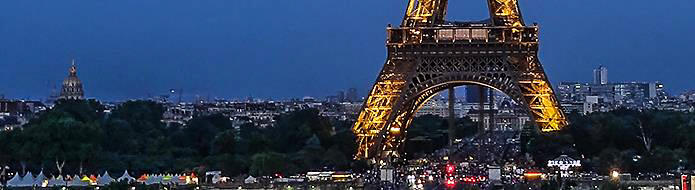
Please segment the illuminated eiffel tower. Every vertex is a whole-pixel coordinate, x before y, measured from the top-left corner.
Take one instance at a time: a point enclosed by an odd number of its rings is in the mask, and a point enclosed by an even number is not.
[[[480,85],[501,91],[527,109],[538,127],[545,132],[560,130],[567,125],[567,121],[557,101],[550,83],[538,59],[538,25],[526,26],[523,22],[517,0],[487,0],[491,19],[480,22],[453,22],[444,20],[447,10],[447,0],[410,0],[405,15],[400,27],[387,27],[387,40],[388,58],[365,102],[353,129],[358,138],[358,148],[357,159],[368,159],[375,158],[380,160],[399,156],[399,147],[405,140],[405,131],[419,108],[433,96],[444,90],[463,85]]]

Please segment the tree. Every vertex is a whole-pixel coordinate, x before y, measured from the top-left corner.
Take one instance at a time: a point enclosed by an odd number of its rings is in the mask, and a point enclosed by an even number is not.
[[[137,173],[175,173],[208,169],[220,170],[229,175],[248,173],[256,175],[270,175],[278,172],[293,174],[314,169],[332,168],[339,169],[367,169],[366,163],[351,159],[355,152],[355,136],[351,131],[352,122],[342,121],[332,121],[319,115],[319,111],[314,109],[291,112],[277,117],[277,124],[267,128],[261,128],[252,123],[246,123],[236,128],[228,118],[222,115],[197,116],[183,125],[167,126],[161,122],[164,109],[163,105],[150,101],[130,101],[120,104],[109,115],[103,114],[103,107],[95,101],[60,101],[56,107],[43,113],[20,130],[0,132],[0,162],[22,165],[14,168],[25,168],[32,171],[43,169],[47,173],[91,173],[128,170]]]
[[[27,165],[40,166],[42,167],[55,164],[55,169],[61,174],[66,164],[74,166],[81,166],[88,158],[93,159],[98,157],[100,150],[100,139],[103,135],[100,125],[100,121],[101,105],[94,101],[70,100],[64,100],[58,102],[55,108],[44,113],[39,118],[34,119],[21,130],[17,130],[7,133],[13,136],[13,142],[9,145],[13,152],[17,152],[13,156],[17,159],[24,170]]]
[[[349,168],[349,164],[350,162],[348,157],[342,152],[340,150],[338,146],[333,146],[324,153],[323,160],[324,165],[331,167],[338,170],[348,170]]]
[[[284,154],[273,152],[267,152],[263,153],[259,153],[252,156],[251,158],[250,175],[261,176],[265,175],[266,176],[275,174],[281,172],[285,171],[290,163],[286,162],[287,158]]]
[[[231,154],[235,153],[236,141],[236,137],[235,132],[231,129],[229,129],[217,134],[214,139],[212,143],[212,153],[215,154]]]
[[[306,109],[279,116],[274,127],[269,130],[268,134],[273,137],[272,140],[280,143],[273,143],[271,144],[274,151],[285,153],[289,153],[298,151],[303,148],[303,144],[297,143],[295,142],[304,142],[313,136],[316,136],[320,142],[329,142],[331,137],[332,127],[329,120],[319,115],[319,111],[315,109]],[[327,144],[320,144],[325,147]]]
[[[210,155],[211,147],[212,143],[215,138],[216,134],[220,131],[218,126],[214,125],[218,122],[214,121],[225,117],[221,115],[213,115],[211,116],[204,116],[195,118],[189,121],[187,125],[183,127],[182,132],[186,135],[177,140],[184,146],[190,146],[198,152],[197,156],[205,157]],[[229,123],[229,118],[225,120]]]
[[[211,167],[213,169],[222,171],[226,175],[231,176],[235,176],[249,172],[247,167],[249,164],[251,162],[242,158],[238,155],[230,154],[220,154],[208,157],[208,159],[206,160]]]
[[[350,128],[346,128],[348,129],[342,129],[336,132],[337,133],[330,138],[330,143],[326,143],[328,144],[333,148],[337,149],[339,151],[344,155],[351,157],[356,153],[357,144],[356,143],[356,137],[354,133],[352,132]]]
[[[241,154],[248,156],[267,151],[269,151],[271,142],[266,136],[266,132],[255,126],[249,123],[250,124],[245,124],[240,126],[240,141],[238,147],[240,155]]]

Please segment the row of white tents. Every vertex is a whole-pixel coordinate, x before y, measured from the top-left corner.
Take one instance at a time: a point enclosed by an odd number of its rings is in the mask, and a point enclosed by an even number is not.
[[[108,172],[106,172],[102,175],[100,175],[93,180],[86,176],[80,178],[79,176],[75,175],[68,180],[62,176],[48,178],[44,175],[42,170],[35,178],[31,172],[29,172],[22,178],[17,172],[12,179],[7,181],[6,187],[81,187],[93,185],[100,186],[106,186],[115,181],[131,183],[136,181],[136,179],[130,176],[126,170],[120,178],[115,179],[110,176]]]

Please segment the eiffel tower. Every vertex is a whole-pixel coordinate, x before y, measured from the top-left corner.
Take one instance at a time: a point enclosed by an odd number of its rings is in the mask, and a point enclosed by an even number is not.
[[[526,26],[523,21],[517,0],[487,0],[491,19],[478,22],[461,22],[445,20],[448,5],[447,0],[410,0],[405,15],[400,27],[387,26],[387,40],[388,58],[367,98],[353,127],[353,131],[357,136],[358,151],[355,159],[372,159],[381,160],[400,156],[399,147],[405,140],[405,133],[418,109],[431,98],[441,91],[463,85],[480,85],[503,92],[527,110],[536,125],[544,132],[560,130],[568,124],[538,57],[539,26]]]

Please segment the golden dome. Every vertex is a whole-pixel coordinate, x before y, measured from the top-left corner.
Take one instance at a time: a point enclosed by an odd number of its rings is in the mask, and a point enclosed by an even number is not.
[[[69,73],[68,77],[65,78],[62,84],[61,96],[59,97],[62,99],[83,99],[83,95],[84,96],[82,83],[80,80],[77,76],[77,68],[73,59],[71,67],[69,69]]]

